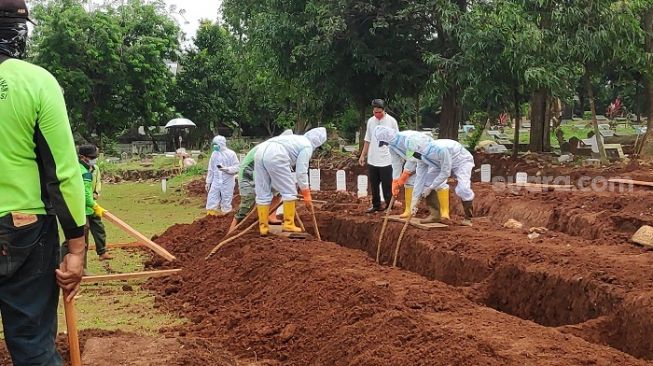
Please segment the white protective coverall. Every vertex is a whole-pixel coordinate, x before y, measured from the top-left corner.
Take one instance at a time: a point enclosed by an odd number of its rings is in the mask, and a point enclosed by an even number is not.
[[[419,202],[419,198],[427,195],[434,190],[448,189],[447,179],[453,174],[457,179],[457,185],[455,191],[462,201],[473,201],[474,193],[471,189],[471,174],[475,165],[473,157],[459,142],[447,139],[440,139],[434,140],[425,136],[408,139],[408,156],[414,152],[422,155],[417,166],[417,171],[413,194],[413,207]]]
[[[292,201],[297,200],[297,185],[301,189],[309,188],[309,182],[308,175],[309,165],[314,149],[322,145],[326,140],[327,136],[326,129],[321,126],[308,131],[303,135],[291,135],[274,137],[264,142],[258,146],[255,157],[255,172],[254,177],[255,181],[256,201],[257,205],[270,205],[273,196],[272,188],[280,193],[283,201]],[[296,184],[292,172],[293,166],[295,168]]]
[[[206,183],[208,190],[206,209],[210,211],[220,211],[223,213],[229,213],[232,209],[232,202],[235,183],[235,177],[239,170],[239,161],[235,152],[227,147],[225,137],[221,136],[216,136],[213,140],[212,144],[214,149],[209,162]]]
[[[412,157],[407,157],[408,147],[408,140],[412,137],[416,138],[423,137],[430,139],[427,135],[419,131],[407,130],[399,132],[393,129],[383,126],[377,126],[375,129],[375,135],[378,141],[387,142],[391,152],[393,172],[393,181],[399,178],[403,170],[409,171],[412,175],[407,181],[406,186],[410,187],[414,186],[416,168],[417,166],[418,160]]]

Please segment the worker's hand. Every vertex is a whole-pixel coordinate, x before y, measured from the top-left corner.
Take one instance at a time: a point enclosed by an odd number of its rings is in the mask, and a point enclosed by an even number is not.
[[[84,249],[80,252],[72,253],[65,255],[58,269],[55,270],[56,277],[58,285],[63,289],[65,301],[70,302],[77,293],[79,289],[84,267]],[[85,248],[84,238],[83,236],[78,238],[69,239],[68,244],[68,248]]]
[[[418,211],[417,203],[416,202],[412,202],[414,203],[412,204],[410,209],[411,215],[416,215]]]
[[[392,193],[393,197],[397,198],[400,192],[400,190],[401,184],[400,184],[398,179],[396,179],[392,181]]]
[[[95,192],[93,194],[93,199],[96,200],[99,198],[99,194]]]
[[[205,187],[206,192],[209,192],[210,191],[211,183],[207,183],[206,182]]]
[[[301,190],[301,193],[303,197],[303,199],[306,205],[311,206],[312,206],[312,198],[311,193],[309,188],[306,188]]]
[[[421,195],[422,198],[425,198],[434,190],[430,187],[425,187]]]
[[[362,153],[359,159],[359,164],[360,166],[364,166],[366,161],[365,157]]]
[[[98,204],[97,203],[93,206],[92,210],[93,209],[95,216],[100,217],[102,217],[106,211],[107,210],[103,208]]]

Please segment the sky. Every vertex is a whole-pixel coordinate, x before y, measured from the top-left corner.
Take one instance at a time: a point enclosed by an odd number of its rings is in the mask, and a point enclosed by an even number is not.
[[[184,17],[176,16],[179,23],[186,36],[189,40],[193,38],[199,26],[199,20],[202,19],[216,20],[218,15],[218,11],[221,4],[222,0],[165,0],[168,6],[174,5],[178,9],[184,9],[185,11]]]

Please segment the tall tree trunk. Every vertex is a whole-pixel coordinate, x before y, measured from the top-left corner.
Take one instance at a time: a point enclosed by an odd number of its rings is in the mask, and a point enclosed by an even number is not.
[[[529,147],[531,152],[543,152],[545,145],[545,130],[547,103],[548,90],[543,88],[544,89],[539,89],[533,92],[531,102],[531,120],[530,141],[530,145]]]
[[[647,132],[640,149],[640,156],[647,158],[653,158],[653,75],[646,73],[644,82],[646,99],[647,123]],[[646,34],[646,42],[645,47],[647,52],[653,52],[653,7],[650,7],[642,16],[642,27]]]
[[[360,108],[359,113],[360,111],[359,118],[359,152],[362,152],[364,143],[364,139],[366,131],[367,123],[367,119],[365,118],[366,114],[367,108],[368,107],[364,106]]]
[[[553,101],[551,95],[547,92],[546,105],[546,111],[544,121],[544,130],[543,135],[544,133],[543,149],[545,153],[551,151],[551,131],[552,109],[552,103]]]
[[[458,92],[457,87],[452,86],[443,97],[440,118],[440,126],[438,138],[443,139],[443,138],[457,140],[458,138],[458,122],[457,118],[459,105],[458,104]]]
[[[588,100],[589,101],[593,128],[597,143],[601,161],[605,163],[607,162],[607,158],[600,132],[598,126],[598,122],[596,116],[596,109],[593,90],[592,87],[589,74],[586,67],[585,77],[584,75],[585,86],[587,90]]]
[[[415,110],[416,114],[415,123],[415,130],[420,130],[422,123],[422,119],[420,109],[421,109],[420,102],[420,96],[421,95],[417,94],[416,99]]]
[[[518,155],[519,149],[520,125],[521,120],[520,101],[518,90],[515,88],[514,92],[515,114],[514,137],[513,148],[512,155],[513,159],[516,159]]]

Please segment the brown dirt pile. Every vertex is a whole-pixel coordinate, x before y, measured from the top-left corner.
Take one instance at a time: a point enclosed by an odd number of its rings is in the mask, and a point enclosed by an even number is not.
[[[158,293],[157,302],[166,309],[181,313],[194,324],[168,329],[179,334],[217,338],[238,356],[271,360],[284,365],[577,365],[585,364],[606,365],[618,364],[637,365],[645,363],[609,348],[590,344],[578,338],[480,306],[465,298],[460,291],[439,282],[433,282],[411,273],[375,265],[363,252],[350,250],[331,243],[308,241],[291,241],[274,237],[260,238],[253,232],[228,246],[206,263],[202,258],[221,238],[228,223],[226,219],[206,218],[192,224],[174,226],[156,240],[176,253],[185,272],[179,277],[152,280],[149,286]]]

